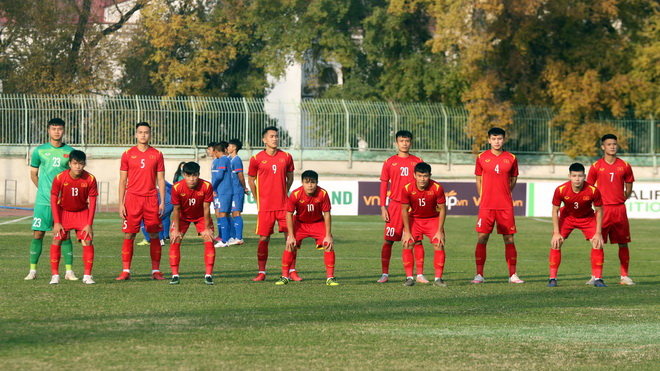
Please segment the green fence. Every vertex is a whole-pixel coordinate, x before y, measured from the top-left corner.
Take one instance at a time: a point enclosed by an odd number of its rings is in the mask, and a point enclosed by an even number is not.
[[[470,152],[473,141],[466,133],[468,114],[463,107],[451,107],[441,104],[352,101],[315,99],[298,102],[273,102],[261,99],[195,97],[103,96],[81,95],[69,96],[45,95],[0,95],[0,146],[29,146],[47,142],[45,124],[51,117],[62,117],[67,123],[67,140],[71,145],[87,147],[124,147],[133,145],[134,122],[149,121],[154,129],[153,144],[158,147],[187,148],[204,148],[208,142],[222,139],[239,138],[247,148],[261,146],[261,131],[265,126],[276,125],[283,129],[281,146],[301,150],[340,150],[350,153],[389,151],[393,148],[394,134],[397,130],[408,129],[415,133],[414,147],[416,151],[435,153],[450,159],[451,154],[465,154]],[[548,125],[554,115],[551,109],[540,107],[515,107],[514,124],[509,130],[507,149],[521,155],[562,156],[564,148],[560,140],[560,132]],[[627,155],[651,158],[655,166],[656,153],[660,147],[660,128],[655,120],[630,117],[616,118],[603,116],[599,119],[624,129],[631,134]]]

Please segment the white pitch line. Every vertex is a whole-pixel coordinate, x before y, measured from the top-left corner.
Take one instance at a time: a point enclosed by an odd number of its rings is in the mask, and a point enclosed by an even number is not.
[[[4,222],[0,223],[0,225],[10,224],[13,223],[24,220],[30,218],[34,217],[32,216],[27,216],[17,219]]]
[[[548,220],[536,218],[531,218],[534,220],[542,222],[551,223],[552,223],[552,220]]]

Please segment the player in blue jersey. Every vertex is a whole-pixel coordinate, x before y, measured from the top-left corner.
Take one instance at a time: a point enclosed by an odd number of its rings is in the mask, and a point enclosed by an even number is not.
[[[245,195],[249,193],[248,189],[246,186],[243,169],[243,164],[241,159],[238,155],[238,153],[242,147],[242,142],[237,139],[232,139],[228,142],[229,144],[227,150],[231,159],[231,174],[233,193],[232,210],[231,208],[232,218],[232,234],[228,243],[230,245],[239,245],[243,244],[243,228],[244,226],[241,214],[243,210]]]
[[[228,217],[231,210],[232,198],[233,194],[231,178],[231,167],[230,160],[226,153],[228,143],[221,140],[214,148],[214,153],[215,159],[212,164],[212,184],[214,192],[214,200],[215,212],[217,219],[218,232],[221,240],[215,244],[215,247],[227,247],[230,236],[230,222]]]

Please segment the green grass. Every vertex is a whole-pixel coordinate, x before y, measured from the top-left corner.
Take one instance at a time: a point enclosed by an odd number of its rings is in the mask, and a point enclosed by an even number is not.
[[[609,288],[596,288],[583,285],[590,275],[589,246],[577,232],[564,245],[558,289],[547,288],[548,255],[551,224],[546,220],[518,217],[519,276],[528,282],[523,285],[508,285],[502,239],[494,234],[489,244],[485,284],[476,286],[468,282],[474,275],[474,217],[448,217],[446,280],[450,287],[439,288],[428,285],[404,286],[399,246],[394,250],[390,283],[379,285],[382,226],[377,217],[334,217],[339,287],[325,287],[322,253],[313,249],[309,240],[299,254],[298,268],[305,281],[276,287],[283,241],[279,235],[272,240],[268,281],[260,284],[249,281],[256,273],[256,239],[250,233],[243,247],[218,249],[214,287],[203,285],[202,242],[191,234],[182,246],[182,283],[178,286],[149,280],[148,247],[137,246],[131,282],[114,282],[121,270],[119,221],[115,214],[99,214],[96,224],[96,259],[94,272],[97,285],[85,286],[79,281],[50,286],[47,246],[39,264],[39,279],[31,282],[22,281],[28,269],[29,220],[1,225],[0,338],[0,360],[3,369],[250,369],[474,369],[502,370],[517,369],[635,369],[657,369],[660,362],[660,277],[656,272],[660,257],[655,242],[658,221],[632,221],[631,276],[639,285],[632,287],[618,286],[618,260],[615,247],[607,246],[604,278]],[[432,277],[432,250],[426,247],[426,276]],[[81,277],[80,244],[75,244],[75,271]],[[253,216],[246,218],[248,232],[255,226]],[[162,260],[169,278],[166,250]]]

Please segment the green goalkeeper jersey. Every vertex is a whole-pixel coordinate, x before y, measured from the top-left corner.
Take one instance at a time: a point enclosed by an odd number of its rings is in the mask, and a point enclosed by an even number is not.
[[[53,181],[56,175],[69,168],[68,162],[69,160],[69,153],[74,150],[71,146],[64,144],[60,147],[54,147],[49,142],[38,147],[33,151],[31,159],[30,166],[39,169],[38,180],[38,187],[36,201],[35,203],[41,205],[50,205],[50,194]]]

